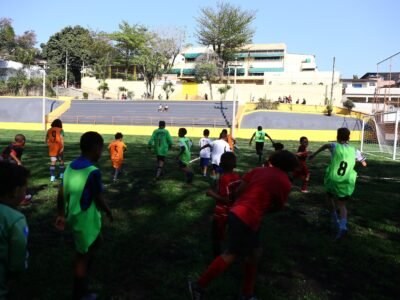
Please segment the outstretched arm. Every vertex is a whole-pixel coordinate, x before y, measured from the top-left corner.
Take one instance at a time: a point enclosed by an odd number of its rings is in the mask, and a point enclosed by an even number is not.
[[[273,146],[274,142],[271,137],[267,134],[266,133],[266,136],[271,142]]]
[[[330,149],[332,147],[331,144],[325,144],[322,146],[315,152],[309,156],[309,160],[311,160],[318,154],[323,151],[327,149]]]
[[[250,146],[254,138],[256,133],[254,132],[249,142],[249,144]]]

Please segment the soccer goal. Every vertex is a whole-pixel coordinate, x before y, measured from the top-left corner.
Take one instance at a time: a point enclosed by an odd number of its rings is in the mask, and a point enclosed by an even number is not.
[[[365,153],[395,160],[400,160],[399,128],[400,116],[400,110],[390,112],[379,112],[369,116],[365,116],[363,119],[361,145],[361,151]]]

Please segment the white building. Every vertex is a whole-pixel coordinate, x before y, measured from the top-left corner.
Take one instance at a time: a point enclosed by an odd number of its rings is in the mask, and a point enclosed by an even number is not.
[[[42,68],[38,66],[30,66],[30,68],[24,67],[25,66],[21,63],[13,61],[0,59],[0,80],[9,80],[7,79],[16,75],[16,74],[19,70],[23,70],[28,77],[41,77],[42,73],[41,72]]]

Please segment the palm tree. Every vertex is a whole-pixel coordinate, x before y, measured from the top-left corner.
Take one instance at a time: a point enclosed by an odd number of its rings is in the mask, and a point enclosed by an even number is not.
[[[102,99],[104,99],[106,93],[109,89],[107,82],[103,81],[102,81],[98,88],[99,92],[100,90],[102,94]]]

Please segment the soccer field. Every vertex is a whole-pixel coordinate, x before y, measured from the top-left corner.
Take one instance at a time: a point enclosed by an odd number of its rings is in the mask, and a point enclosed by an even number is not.
[[[368,168],[355,167],[359,175],[353,199],[348,202],[349,220],[349,235],[339,242],[335,241],[324,199],[323,174],[330,157],[325,151],[308,164],[311,174],[309,194],[301,194],[299,188],[300,182],[296,181],[289,197],[288,206],[284,211],[270,214],[264,218],[262,236],[264,252],[256,282],[256,294],[262,299],[396,299],[400,294],[400,200],[399,192],[400,163],[368,156]],[[104,299],[133,299],[170,300],[189,299],[186,279],[198,276],[212,260],[211,223],[214,201],[204,195],[211,182],[200,175],[197,163],[193,167],[196,173],[192,187],[184,184],[184,176],[173,159],[179,151],[175,147],[167,159],[165,179],[154,181],[156,162],[152,151],[147,149],[148,137],[124,136],[127,146],[124,173],[117,183],[112,183],[112,169],[106,148],[98,165],[102,172],[106,198],[113,211],[114,223],[104,220],[103,231],[104,242],[98,251],[91,274],[92,288]],[[29,187],[35,191],[32,204],[19,209],[26,215],[30,230],[29,244],[30,264],[28,271],[23,275],[11,299],[71,299],[73,247],[69,231],[59,232],[55,229],[57,183],[49,183],[49,160],[43,132],[23,132],[28,139],[22,161],[31,172]],[[230,300],[239,294],[242,270],[239,262],[209,285],[205,299]],[[242,174],[256,166],[257,159],[254,148],[248,147],[248,140],[239,140],[238,173]],[[67,163],[79,155],[79,134],[65,134],[65,158]],[[3,149],[19,131],[0,130],[0,144]],[[296,151],[298,142],[284,142],[286,150]],[[198,139],[194,139],[193,158],[198,156]],[[314,151],[322,144],[310,142],[309,150]],[[103,135],[106,145],[114,138],[110,135]],[[268,145],[267,155],[273,149]]]

